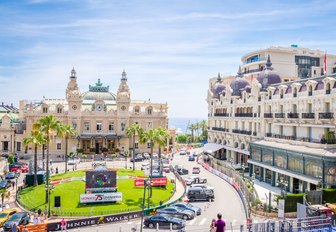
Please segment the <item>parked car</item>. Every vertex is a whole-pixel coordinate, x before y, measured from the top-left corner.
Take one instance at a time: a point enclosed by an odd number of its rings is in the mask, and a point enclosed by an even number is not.
[[[15,223],[17,226],[22,225],[26,225],[27,223],[26,219],[27,213],[25,212],[19,212],[14,214],[5,222],[3,227],[4,231],[11,231],[11,225]]]
[[[200,172],[200,167],[193,167],[192,170],[192,174],[199,174]]]
[[[6,180],[14,179],[18,177],[19,175],[19,173],[17,172],[10,172],[6,174],[5,177]]]
[[[29,171],[28,165],[26,163],[18,162],[13,162],[15,163],[9,164],[9,171],[12,172],[17,172],[28,173]]]
[[[188,185],[202,183],[207,183],[207,179],[204,177],[194,176],[190,176],[185,179],[185,183]]]
[[[141,166],[141,170],[144,170],[149,168],[150,167],[149,163],[142,163]]]
[[[205,184],[193,184],[189,187],[200,187],[204,189],[211,190],[213,191],[214,189],[214,187],[209,186]]]
[[[170,166],[167,164],[163,164],[163,170],[162,168],[163,172],[170,173]]]
[[[158,225],[160,229],[162,228],[170,229],[170,224],[172,224],[172,228],[175,230],[184,228],[185,226],[185,221],[179,218],[176,218],[168,215],[162,214],[158,214],[150,217],[145,218],[144,223],[145,226],[151,228],[156,228],[157,226]]]
[[[201,214],[201,208],[188,203],[183,202],[179,202],[177,203],[176,203],[170,206],[179,208],[183,210],[190,210],[194,212],[196,216]]]
[[[130,162],[142,162],[143,161],[143,157],[136,156],[135,158],[134,156],[134,159],[132,158],[131,157]]]
[[[189,173],[189,171],[187,169],[183,168],[182,169],[178,169],[177,172],[179,175],[188,175]]]
[[[7,180],[3,180],[1,181],[0,182],[0,189],[6,189],[11,187],[12,186],[12,182],[11,182]]]
[[[190,202],[197,201],[213,201],[215,197],[214,196],[214,192],[212,191],[208,191],[200,187],[193,187],[189,189],[187,193],[187,196]]]
[[[195,156],[192,154],[190,154],[188,158],[188,161],[195,161]]]
[[[2,227],[5,222],[14,214],[18,211],[15,209],[5,209],[7,210],[3,210],[0,214],[0,227]]]
[[[181,218],[185,220],[190,220],[194,218],[195,216],[195,215],[194,211],[186,209],[183,209],[175,207],[167,207],[165,208],[161,208],[156,210],[156,213],[159,214],[167,214],[172,216],[173,217]]]
[[[181,149],[179,153],[181,155],[186,155],[187,154],[187,150],[185,149]]]

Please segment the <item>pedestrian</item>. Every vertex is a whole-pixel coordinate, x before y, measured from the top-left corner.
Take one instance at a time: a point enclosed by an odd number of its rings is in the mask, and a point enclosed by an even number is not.
[[[50,167],[52,164],[52,160],[50,158]]]
[[[67,223],[65,219],[63,218],[61,221],[61,231],[64,231],[62,230],[67,231]]]
[[[16,223],[13,223],[11,226],[11,232],[17,232],[17,228]]]
[[[36,215],[35,215],[33,219],[33,224],[36,225],[38,224],[38,219]]]
[[[58,167],[56,167],[56,169],[55,173],[58,174]]]
[[[217,216],[218,219],[217,220],[215,223],[216,232],[224,232],[225,230],[225,228],[226,224],[224,220],[222,220],[222,214],[218,213]]]
[[[29,232],[26,226],[24,226],[23,232]]]
[[[25,220],[26,220],[26,224],[29,224],[30,222],[30,216],[31,215],[27,214]]]
[[[12,186],[12,190],[14,190],[15,184],[15,182],[13,181],[11,182]]]
[[[215,223],[216,223],[216,219],[213,219],[210,225],[210,229],[209,232],[216,232]]]

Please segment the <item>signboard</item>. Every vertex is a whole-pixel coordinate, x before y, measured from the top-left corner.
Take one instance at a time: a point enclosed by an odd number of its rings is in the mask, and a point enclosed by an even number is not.
[[[153,182],[152,186],[166,186],[167,184],[167,178],[153,178],[152,181]],[[146,180],[142,179],[138,179],[134,180],[134,187],[140,187],[144,186],[144,181]]]
[[[116,183],[117,183],[116,179],[117,175],[115,170],[89,170],[91,171],[86,171],[86,189],[90,189],[92,192],[92,189],[99,188],[99,189],[104,188],[116,188]]]
[[[122,192],[115,192],[113,193],[106,193],[88,194],[81,194],[80,197],[80,203],[92,203],[107,202],[111,202],[122,201]]]
[[[115,215],[111,215],[94,217],[89,217],[80,219],[72,220],[67,221],[67,229],[70,229],[82,227],[109,223],[117,223],[130,220],[139,219],[141,216],[141,211],[137,212],[127,213],[124,213]],[[61,231],[61,223],[60,221],[58,222],[54,222],[48,223],[47,228],[48,226],[48,231]]]

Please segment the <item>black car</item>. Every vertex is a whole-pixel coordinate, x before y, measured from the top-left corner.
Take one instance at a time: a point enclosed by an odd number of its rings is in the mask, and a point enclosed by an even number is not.
[[[189,173],[188,169],[182,168],[180,169],[178,169],[177,172],[179,175],[188,175]]]
[[[139,156],[137,156],[133,159],[134,158],[130,159],[130,162],[142,162],[143,160],[143,158]]]
[[[25,212],[18,212],[13,215],[4,223],[3,227],[4,231],[11,231],[12,224],[14,224],[14,222],[17,226],[22,225],[26,225],[27,223],[26,219],[27,213]]]
[[[188,189],[187,196],[190,202],[195,201],[214,201],[214,192],[210,190],[210,191],[206,189],[199,187],[192,187]]]
[[[194,211],[186,209],[183,209],[175,207],[167,207],[165,208],[158,209],[155,211],[159,214],[167,214],[173,217],[185,219],[183,220],[190,220],[194,218],[195,216],[195,215]]]
[[[10,179],[14,179],[18,177],[18,174],[15,172],[10,172],[5,175],[5,179],[9,180]]]
[[[1,182],[0,180],[0,189],[6,189],[12,186],[12,183],[10,181],[6,180],[2,180]]]
[[[170,224],[172,224],[172,228],[175,230],[184,228],[185,226],[185,221],[181,219],[172,217],[168,215],[162,214],[158,214],[147,218],[144,220],[144,224],[146,227],[153,228],[157,228],[157,223],[159,227],[159,229],[163,228],[170,229]]]

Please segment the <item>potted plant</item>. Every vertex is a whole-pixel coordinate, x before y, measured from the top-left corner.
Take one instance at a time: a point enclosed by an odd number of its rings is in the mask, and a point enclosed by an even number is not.
[[[77,150],[77,154],[82,155],[84,151],[84,150],[80,148],[78,149]]]
[[[96,150],[94,149],[96,148],[90,148],[90,154],[94,155]]]

